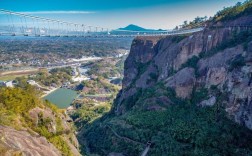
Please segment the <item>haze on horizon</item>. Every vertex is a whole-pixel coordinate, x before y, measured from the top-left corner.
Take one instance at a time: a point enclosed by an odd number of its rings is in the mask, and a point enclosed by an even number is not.
[[[51,18],[84,24],[106,27],[113,29],[126,26],[130,24],[135,24],[145,28],[160,29],[171,29],[178,25],[182,24],[186,20],[190,21],[199,16],[213,16],[218,11],[226,7],[234,5],[238,2],[244,2],[245,0],[180,0],[157,0],[153,1],[137,0],[118,1],[112,0],[94,0],[90,1],[84,0],[42,0],[21,0],[2,0],[0,3],[1,9],[3,9],[25,13],[43,17]]]

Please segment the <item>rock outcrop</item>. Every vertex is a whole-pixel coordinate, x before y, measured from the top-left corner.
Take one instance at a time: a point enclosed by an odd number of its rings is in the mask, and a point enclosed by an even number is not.
[[[81,155],[79,152],[79,144],[77,139],[71,128],[71,126],[67,121],[67,116],[61,113],[54,111],[48,107],[35,107],[28,112],[31,123],[25,123],[26,124],[30,124],[34,127],[22,126],[23,123],[20,123],[19,127],[15,125],[10,125],[17,129],[13,129],[12,127],[2,126],[0,124],[0,155],[8,156],[18,154],[36,156],[51,156],[64,155],[62,149],[57,149],[54,144],[50,143],[50,137],[49,139],[43,136],[43,133],[45,136],[52,135],[56,136],[62,140],[61,144],[64,144],[64,148],[68,147],[71,154],[76,156]],[[36,131],[36,129],[44,129],[40,131]]]
[[[175,89],[176,93],[176,95],[182,98],[189,98],[191,95],[193,88],[195,84],[196,79],[195,76],[195,70],[192,68],[188,68],[188,67],[181,70],[174,75],[168,78],[165,81],[167,87]]]
[[[252,155],[252,51],[252,28],[233,26],[239,23],[247,24],[251,23],[252,18],[246,14],[241,14],[241,16],[230,17],[222,23],[214,20],[208,21],[206,27],[203,31],[185,35],[180,35],[157,37],[158,36],[146,37],[138,37],[134,39],[129,56],[125,62],[124,78],[122,84],[122,88],[114,102],[112,111],[107,115],[97,120],[83,129],[82,133],[79,133],[80,137],[85,138],[85,145],[90,154],[107,155],[115,155],[119,154],[136,156],[141,155],[146,147],[146,143],[152,145],[147,155]]]
[[[46,127],[50,133],[56,134],[57,132],[63,134],[61,136],[66,143],[69,147],[72,153],[77,156],[80,155],[79,150],[79,144],[76,137],[73,133],[71,129],[71,127],[67,122],[67,121],[69,117],[60,113],[57,113],[57,114],[52,110],[48,108],[40,108],[38,107],[31,109],[29,112],[30,117],[33,121],[34,126],[37,127],[41,120],[43,121],[47,121]],[[59,128],[61,128],[60,132],[59,132]]]
[[[135,97],[139,90],[143,89],[150,88],[160,83],[164,83],[166,87],[170,88],[175,90],[177,97],[184,99],[190,99],[195,89],[206,88],[209,92],[205,99],[196,105],[203,106],[214,106],[217,100],[215,93],[210,91],[214,87],[223,94],[227,95],[226,99],[220,102],[224,105],[226,111],[231,119],[240,124],[252,129],[252,90],[251,86],[252,78],[252,42],[245,41],[240,43],[236,42],[230,45],[230,41],[234,39],[234,33],[239,35],[242,32],[249,32],[249,28],[238,28],[222,27],[213,29],[208,27],[204,31],[184,36],[152,37],[138,37],[133,42],[130,53],[125,63],[125,67],[123,83],[123,87],[116,100],[115,112],[117,115],[126,113],[127,109],[124,102]],[[152,97],[144,101],[156,101]],[[247,20],[252,20],[249,15]],[[245,17],[241,17],[243,22]],[[139,104],[136,101],[135,105]],[[134,108],[139,108],[133,105]]]
[[[6,156],[17,155],[45,156],[60,156],[61,152],[57,149],[43,137],[37,135],[33,136],[27,132],[25,131],[18,131],[12,128],[3,126],[0,126],[0,134],[1,138],[0,143],[0,155]]]

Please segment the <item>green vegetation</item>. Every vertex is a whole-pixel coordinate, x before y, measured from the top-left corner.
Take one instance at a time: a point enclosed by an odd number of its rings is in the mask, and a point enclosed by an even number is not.
[[[91,80],[87,81],[83,81],[82,84],[84,86],[83,93],[88,94],[93,94],[110,93],[117,93],[119,91],[119,87],[115,85],[111,84],[106,80],[102,77],[99,77],[95,78]]]
[[[187,37],[189,36],[187,35],[177,35],[172,37],[172,42],[174,43],[178,43]]]
[[[124,63],[126,60],[128,56],[129,55],[124,55],[116,64],[117,71],[120,73],[122,74],[120,75],[123,75],[124,69]]]
[[[16,77],[15,80],[16,81],[18,82],[18,86],[22,88],[27,85],[27,80],[34,80],[40,84],[41,85],[45,86],[49,86],[53,84],[55,84],[54,87],[56,86],[60,86],[61,85],[65,82],[67,82],[71,81],[71,77],[72,69],[71,67],[67,67],[63,68],[59,68],[53,69],[49,72],[46,70],[41,70],[37,73],[34,75],[24,76]]]
[[[158,79],[158,75],[155,73],[150,73],[149,75],[151,79],[156,81]]]
[[[71,116],[73,120],[76,120],[75,124],[78,128],[82,128],[83,125],[87,124],[92,122],[98,118],[103,116],[104,114],[109,112],[111,108],[111,103],[106,102],[104,103],[95,103],[95,102],[91,100],[89,100],[85,101],[85,104],[81,105],[76,112],[74,112]],[[79,104],[75,104],[73,105],[77,105]]]
[[[195,104],[195,105],[204,100],[208,98],[208,90],[205,88],[200,88],[196,89],[195,86],[192,93],[191,103]]]
[[[124,62],[126,58],[125,56],[120,59],[107,59],[101,60],[97,62],[88,65],[86,65],[90,67],[89,71],[86,73],[89,75],[93,75],[102,77],[106,78],[115,77],[119,76],[123,74]]]
[[[187,60],[187,62],[181,65],[181,68],[190,67],[196,69],[197,69],[197,64],[200,58],[196,56],[193,56],[193,57]]]
[[[72,68],[71,67],[67,67],[65,68],[56,68],[51,70],[50,72],[44,71],[39,72],[35,77],[30,77],[30,79],[32,79],[46,86],[50,86],[51,84],[55,84],[59,86],[60,85],[64,83],[64,82],[71,81]]]
[[[142,74],[146,71],[149,66],[151,62],[149,61],[150,62],[143,63],[139,63],[139,62],[134,65],[138,68],[137,69],[138,72],[136,76],[130,85],[129,87],[128,85],[128,89],[135,85],[137,79],[138,80]]]
[[[221,21],[225,21],[235,19],[239,17],[248,15],[252,13],[252,1],[250,0],[246,0],[246,1],[242,3],[240,2],[238,2],[235,6],[227,7],[222,10],[218,12],[217,13],[214,17],[213,20],[216,22]]]
[[[112,151],[122,153],[126,155],[138,155],[144,150],[146,141],[152,141],[155,145],[149,150],[149,155],[177,155],[248,155],[252,155],[252,134],[248,129],[238,125],[228,119],[222,107],[223,100],[226,100],[222,96],[218,96],[217,101],[219,104],[212,107],[200,108],[195,104],[207,97],[207,90],[203,88],[195,89],[191,99],[187,100],[183,100],[176,97],[176,93],[172,89],[166,88],[161,83],[156,86],[145,90],[139,90],[136,97],[125,103],[131,105],[131,110],[125,114],[120,116],[116,116],[111,113],[95,121],[91,124],[85,125],[85,131],[84,136],[87,140],[88,146],[91,152],[96,154],[105,155]],[[166,106],[166,110],[154,111],[148,111],[135,106],[143,105],[142,103],[148,98],[162,96],[164,95],[170,98],[174,104],[171,106]],[[115,135],[113,131],[124,137],[125,137],[134,141],[129,142]],[[112,129],[108,128],[109,125]],[[138,142],[143,144],[136,143]]]
[[[65,155],[72,155],[70,148],[67,144],[63,139],[63,134],[68,134],[70,131],[64,131],[62,127],[62,122],[61,118],[62,114],[57,107],[47,101],[42,101],[38,95],[41,94],[31,86],[27,85],[22,88],[17,87],[15,88],[0,88],[0,108],[1,106],[0,115],[0,124],[12,127],[18,130],[24,128],[28,129],[30,132],[34,131],[45,137],[61,151]],[[33,120],[30,115],[30,111],[36,107],[45,110],[45,108],[50,108],[54,113],[54,117],[56,120],[56,133],[50,132],[49,127],[51,126],[52,118],[45,118],[42,110],[38,115],[38,123],[36,124]]]
[[[208,155],[252,155],[252,132],[248,129],[235,123],[228,118],[224,106],[228,99],[225,84],[222,93],[217,86],[212,86],[208,89],[201,86],[194,86],[191,98],[187,99],[178,98],[175,91],[170,88],[166,88],[160,81],[157,85],[144,89],[140,88],[136,88],[136,92],[120,103],[120,108],[124,115],[114,115],[115,109],[108,114],[98,119],[84,125],[83,136],[86,140],[88,148],[92,154],[107,155],[110,151],[121,153],[125,155],[139,155],[144,150],[146,142],[151,141],[155,145],[149,150],[149,155],[172,155],[191,155],[195,156]],[[239,45],[243,45],[246,51],[247,45],[252,39],[252,30],[234,30],[232,37],[211,50],[202,53],[198,56],[193,57],[183,64],[181,68],[189,67],[194,68],[197,76],[197,64],[200,59],[210,57],[217,53],[229,48]],[[215,21],[225,21],[245,15],[251,14],[252,9],[252,1],[250,0],[243,3],[239,3],[234,7],[227,8],[217,14],[213,19]],[[245,59],[241,54],[229,62],[230,67],[230,71],[245,65]],[[142,64],[136,64],[138,71],[136,78],[128,88],[130,89],[144,72],[146,71],[149,65],[148,63]],[[209,99],[209,95],[216,97],[216,102],[214,106],[201,108],[196,105],[204,100]],[[194,23],[188,24],[186,21],[184,28],[192,27],[197,23],[199,24],[204,23],[204,18],[197,17]],[[157,78],[155,73],[149,73],[150,83]],[[184,38],[178,37],[173,39],[173,42],[179,42]],[[173,74],[177,72],[170,68],[169,75]],[[138,40],[134,40],[133,44],[140,44]],[[150,108],[160,108],[157,110],[151,110]],[[127,141],[123,138],[127,138]]]
[[[197,16],[193,21],[187,22],[189,21],[184,21],[182,25],[181,26],[182,29],[191,29],[196,28],[202,26],[203,26],[207,19],[207,16],[201,17]],[[178,28],[180,27],[176,26],[175,30],[180,29]]]
[[[200,59],[198,56],[193,56],[192,58],[188,59],[186,63],[182,64],[180,69],[182,69],[186,67],[189,67],[194,68],[195,72],[195,76],[198,77],[199,75],[198,68],[197,64]]]
[[[239,55],[237,56],[232,60],[231,60],[229,68],[229,71],[231,71],[235,69],[243,66],[246,65],[245,60],[245,58],[243,56]]]
[[[13,80],[19,77],[26,77],[30,74],[20,74],[16,75],[12,75],[4,76],[0,76],[0,81],[8,81]]]
[[[251,40],[252,42],[252,31],[250,30],[244,30],[240,31],[234,31],[232,36],[231,39],[228,39],[223,42],[219,45],[218,45],[210,50],[209,51],[200,53],[199,57],[202,58],[210,57],[219,52],[225,50],[223,49],[234,47],[241,44],[247,45]]]
[[[0,91],[0,102],[3,108],[15,114],[19,114],[24,113],[33,108],[41,104],[40,100],[37,97],[36,99],[36,94],[31,94],[30,96],[29,92],[35,90],[30,86],[25,90],[18,88],[12,88],[14,89],[6,88],[1,88]]]

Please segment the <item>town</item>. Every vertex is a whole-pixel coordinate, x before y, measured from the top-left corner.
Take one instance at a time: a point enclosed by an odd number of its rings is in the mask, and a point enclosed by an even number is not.
[[[40,91],[40,97],[51,102],[59,107],[59,108],[66,109],[70,114],[81,108],[82,104],[92,103],[96,106],[103,106],[109,109],[113,100],[120,89],[123,76],[123,67],[124,61],[129,53],[130,43],[132,39],[119,39],[115,41],[114,39],[90,39],[94,41],[89,43],[78,38],[73,38],[61,39],[60,42],[41,37],[37,41],[30,40],[30,38],[10,40],[4,40],[0,42],[1,46],[0,53],[0,87],[22,87],[28,85],[32,86]],[[34,47],[30,50],[25,48],[25,44],[34,44]],[[75,44],[82,46],[81,49],[75,48]],[[61,51],[52,51],[57,48],[61,48]],[[107,48],[103,50],[105,42]],[[73,52],[69,53],[69,49],[73,49]],[[68,48],[64,48],[67,44]]]

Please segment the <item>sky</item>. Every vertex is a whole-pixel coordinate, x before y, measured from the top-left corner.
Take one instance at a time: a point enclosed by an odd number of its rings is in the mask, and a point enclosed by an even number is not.
[[[61,20],[82,24],[98,26],[114,29],[126,26],[130,24],[135,24],[145,28],[160,29],[171,29],[178,25],[182,24],[186,20],[190,21],[199,16],[213,16],[218,11],[226,7],[234,5],[238,2],[242,2],[246,0],[0,0],[0,9],[8,10],[25,13],[37,16]]]

